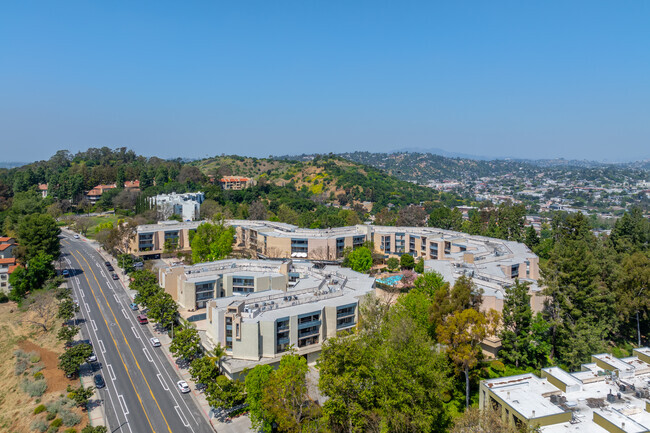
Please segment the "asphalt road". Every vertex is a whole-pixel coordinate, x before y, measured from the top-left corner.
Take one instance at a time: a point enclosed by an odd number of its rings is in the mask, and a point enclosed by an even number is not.
[[[62,240],[62,259],[71,274],[68,280],[73,290],[73,295],[80,305],[79,318],[83,319],[82,335],[91,341],[98,359],[96,374],[101,373],[104,377],[107,386],[99,391],[104,405],[110,432],[144,433],[149,432],[177,432],[210,433],[214,431],[202,414],[199,408],[189,394],[182,394],[175,383],[180,379],[159,348],[152,347],[148,339],[153,336],[146,326],[140,325],[136,319],[137,311],[131,311],[129,307],[130,301],[119,280],[113,281],[100,254],[82,240],[63,235]]]

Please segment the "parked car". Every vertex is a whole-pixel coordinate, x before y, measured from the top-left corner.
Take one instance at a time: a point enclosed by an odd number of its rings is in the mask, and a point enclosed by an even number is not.
[[[188,393],[190,392],[190,388],[186,381],[182,380],[181,380],[177,382],[177,385],[181,392],[184,393]]]
[[[146,315],[145,315],[142,314],[137,316],[137,319],[140,324],[146,324],[148,323],[148,319]]]
[[[117,274],[115,273],[112,274],[112,279],[114,280],[118,280],[119,278]]]
[[[64,269],[62,272],[62,276],[65,277],[69,277],[70,275],[70,273],[68,269]]]
[[[91,354],[87,359],[87,362],[90,363],[95,362],[97,361],[97,357],[96,354],[92,353]]]
[[[75,234],[74,237],[76,239],[80,239],[80,236],[77,234]]]
[[[114,268],[110,263],[107,265],[107,269],[112,272],[113,270],[114,272]]]
[[[151,345],[154,347],[160,347],[161,345],[160,340],[157,338],[154,337],[150,338]]]
[[[132,303],[129,305],[130,309],[135,311],[139,309],[139,307],[137,303]]]
[[[94,377],[95,388],[101,388],[105,387],[105,382],[101,374],[96,374]]]
[[[110,262],[109,261],[105,261],[105,266],[110,267],[108,266],[112,266]]]
[[[144,263],[142,262],[135,262],[134,264],[133,262],[133,267],[136,268],[140,268],[144,267]]]

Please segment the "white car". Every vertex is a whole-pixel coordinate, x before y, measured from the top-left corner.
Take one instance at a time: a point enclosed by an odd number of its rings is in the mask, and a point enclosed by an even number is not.
[[[190,388],[186,381],[182,380],[181,380],[177,382],[177,385],[181,392],[184,393],[188,393],[190,392]]]
[[[150,342],[153,347],[160,347],[161,345],[160,340],[157,338],[153,337],[149,339]]]
[[[74,237],[75,239],[79,239],[81,237],[77,234],[75,234]]]
[[[92,363],[90,362],[95,362],[97,361],[97,357],[94,353],[90,353],[92,354],[87,358],[87,362]]]

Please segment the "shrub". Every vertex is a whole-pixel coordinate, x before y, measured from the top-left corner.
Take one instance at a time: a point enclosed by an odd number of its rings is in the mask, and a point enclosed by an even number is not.
[[[27,380],[23,381],[22,386],[23,390],[31,397],[41,397],[47,388],[47,384],[45,380],[41,379],[42,380],[31,381]]]
[[[52,419],[56,418],[56,414],[54,413],[48,412],[47,417],[46,415],[46,420],[49,421],[54,420]]]
[[[46,406],[42,404],[41,404],[35,408],[33,412],[35,415],[43,412],[46,411]]]
[[[26,371],[29,366],[29,363],[27,359],[22,358],[18,358],[15,365],[15,369],[14,371],[16,376],[18,376],[22,374]]]
[[[50,425],[50,427],[55,427],[58,429],[63,423],[62,419],[58,418],[57,417]]]
[[[34,364],[40,361],[41,359],[40,355],[36,353],[32,353],[30,357],[30,362]]]
[[[63,432],[66,433],[76,433],[76,429],[72,428],[68,428],[70,429],[67,429]]]
[[[44,421],[40,420],[36,420],[31,423],[30,429],[31,427],[31,430],[43,433],[47,430],[47,425]]]
[[[1,292],[0,295],[0,303],[7,303],[9,300],[8,295],[3,292]]]
[[[65,426],[70,427],[77,425],[81,420],[81,416],[73,412],[65,411],[61,411],[60,416],[62,421]]]
[[[37,371],[37,372],[33,374],[34,379],[39,380],[44,379],[44,376],[42,372],[41,371]]]
[[[498,373],[505,371],[505,366],[501,361],[495,360],[491,362],[490,366],[492,369],[494,371]]]
[[[44,369],[44,366],[41,364],[37,364],[32,366],[32,373],[36,373]]]

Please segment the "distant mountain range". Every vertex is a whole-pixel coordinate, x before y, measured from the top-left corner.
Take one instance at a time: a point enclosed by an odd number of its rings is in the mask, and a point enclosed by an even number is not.
[[[432,180],[457,179],[476,179],[482,177],[498,176],[515,173],[530,177],[545,171],[572,171],[576,172],[583,171],[613,171],[617,172],[626,171],[636,171],[635,178],[646,178],[650,167],[650,160],[627,163],[609,163],[581,160],[551,159],[530,160],[520,159],[482,159],[445,156],[429,153],[399,151],[391,153],[354,152],[343,153],[336,155],[348,160],[377,168],[400,179],[425,184]],[[307,161],[313,160],[316,155],[311,154],[277,157],[273,159]],[[583,175],[590,176],[587,172]]]
[[[0,168],[6,168],[6,169],[18,167],[19,167],[30,163],[26,162],[0,162]]]

